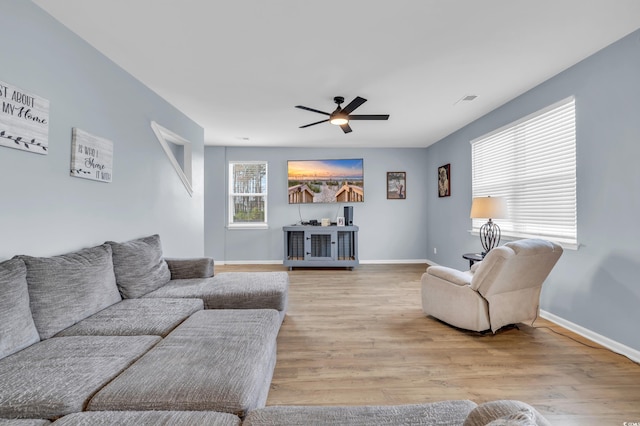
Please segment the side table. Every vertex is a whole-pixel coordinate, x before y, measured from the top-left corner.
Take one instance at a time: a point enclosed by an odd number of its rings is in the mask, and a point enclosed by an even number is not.
[[[469,265],[470,267],[476,262],[482,261],[484,257],[482,254],[478,253],[464,253],[462,257],[467,260],[469,260]]]

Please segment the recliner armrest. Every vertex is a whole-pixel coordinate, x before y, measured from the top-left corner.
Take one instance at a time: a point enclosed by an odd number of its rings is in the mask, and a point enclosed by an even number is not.
[[[461,286],[470,285],[472,277],[472,275],[469,271],[463,272],[452,268],[441,266],[432,266],[427,269],[426,273],[457,285]]]
[[[214,259],[205,257],[201,258],[189,258],[185,259],[167,258],[163,259],[166,261],[170,271],[172,280],[179,279],[207,278],[214,276]]]

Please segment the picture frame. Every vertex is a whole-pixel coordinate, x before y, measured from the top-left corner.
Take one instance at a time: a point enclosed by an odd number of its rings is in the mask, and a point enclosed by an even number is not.
[[[337,159],[313,160],[287,160],[287,168],[288,204],[325,203],[345,203],[364,202],[364,158],[339,158]]]
[[[343,217],[338,217],[337,216],[336,225],[340,227],[344,227],[345,225],[345,218]]]
[[[438,167],[438,197],[447,197],[451,195],[451,183],[450,164],[446,164]]]
[[[387,199],[406,199],[406,172],[387,172]]]

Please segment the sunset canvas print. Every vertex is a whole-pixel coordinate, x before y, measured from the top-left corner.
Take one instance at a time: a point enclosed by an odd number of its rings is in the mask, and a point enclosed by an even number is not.
[[[364,174],[363,159],[339,159],[335,160],[288,160],[288,199],[290,204],[311,203],[321,203],[360,202],[364,201]]]

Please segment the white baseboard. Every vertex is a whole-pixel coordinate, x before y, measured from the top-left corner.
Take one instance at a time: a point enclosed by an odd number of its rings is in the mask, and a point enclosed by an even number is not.
[[[365,264],[426,264],[428,260],[424,259],[395,259],[391,260],[360,260],[359,263],[364,265]]]
[[[226,261],[215,261],[215,265],[282,265],[284,261],[280,260],[258,260],[236,261],[232,261],[228,260]]]
[[[561,326],[596,343],[605,347],[616,353],[623,355],[635,362],[640,364],[640,351],[634,349],[611,339],[601,335],[583,327],[544,310],[540,310],[540,316],[543,318]]]

